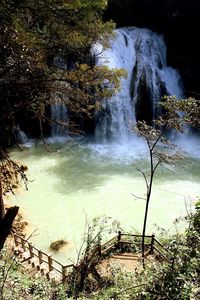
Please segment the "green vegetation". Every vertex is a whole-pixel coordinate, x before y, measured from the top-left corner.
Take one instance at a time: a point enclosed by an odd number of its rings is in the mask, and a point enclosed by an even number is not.
[[[103,22],[101,17],[108,1],[98,0],[32,0],[28,1],[20,0],[0,0],[0,103],[1,110],[0,127],[0,229],[1,233],[0,246],[1,250],[8,235],[13,221],[18,211],[17,206],[8,221],[5,214],[3,200],[3,193],[10,170],[7,171],[4,165],[5,161],[10,165],[17,182],[19,174],[26,181],[25,170],[10,160],[2,149],[16,142],[16,135],[18,128],[18,122],[29,127],[34,127],[33,135],[43,138],[43,130],[47,124],[55,121],[50,118],[48,110],[51,104],[57,102],[66,104],[72,116],[70,126],[71,133],[76,131],[83,120],[92,119],[96,111],[100,108],[102,99],[111,97],[120,87],[120,78],[127,75],[124,70],[113,70],[103,66],[95,66],[96,54],[91,54],[91,46],[99,42],[106,49],[113,34],[114,24],[110,22]],[[199,299],[200,273],[200,206],[198,201],[195,212],[187,216],[188,227],[184,233],[177,233],[165,240],[165,244],[169,252],[168,260],[163,262],[153,261],[138,273],[128,274],[116,269],[111,270],[110,278],[104,279],[95,267],[99,257],[94,257],[92,251],[100,242],[104,227],[88,226],[85,239],[86,247],[80,254],[77,269],[73,272],[67,285],[60,285],[40,279],[32,279],[27,277],[10,251],[6,249],[0,252],[0,300],[37,299],[83,299],[106,299],[165,300],[169,299],[180,300]],[[139,134],[144,137],[148,144],[150,156],[150,178],[140,169],[146,183],[146,207],[143,231],[143,236],[145,235],[148,210],[154,175],[157,168],[161,163],[168,163],[172,158],[167,152],[159,151],[160,143],[170,146],[162,136],[169,127],[181,131],[186,123],[199,128],[200,122],[200,110],[198,101],[191,99],[182,99],[178,101],[173,97],[167,97],[163,103],[163,116],[156,121],[156,126],[162,126],[160,130],[151,127],[142,122],[138,123],[137,129]],[[96,277],[99,284],[94,284],[91,280],[91,274]],[[143,259],[144,257],[144,242],[143,244]],[[7,187],[13,189],[12,185]]]
[[[95,66],[95,55],[91,53],[91,46],[99,41],[104,47],[108,46],[109,39],[113,34],[114,23],[110,22],[103,23],[102,14],[106,6],[106,1],[76,0],[69,1],[63,0],[52,1],[48,0],[36,1],[2,0],[0,4],[0,89],[1,97],[0,101],[1,109],[0,132],[1,139],[0,146],[6,146],[16,141],[17,122],[25,123],[28,128],[34,127],[33,135],[40,133],[40,137],[43,137],[43,127],[51,121],[48,113],[49,105],[54,101],[66,103],[73,116],[73,122],[78,123],[84,118],[91,118],[103,97],[109,97],[119,88],[121,76],[125,76],[125,72],[121,70],[111,70],[105,67]]]
[[[0,300],[8,299],[18,300],[26,299],[37,300],[42,299],[46,300],[55,299],[60,299],[58,300],[66,299],[65,294],[65,287],[52,282],[48,282],[45,278],[34,279],[27,276],[23,271],[23,270],[15,258],[13,258],[13,253],[6,249],[3,251],[1,251],[0,258]]]
[[[104,66],[95,66],[95,54],[91,54],[91,48],[94,43],[101,43],[103,49],[108,46],[109,39],[113,34],[114,24],[110,22],[102,22],[102,12],[106,7],[106,1],[76,0],[69,1],[65,0],[33,0],[29,1],[7,0],[2,0],[0,4],[0,102],[1,109],[0,128],[0,161],[4,164],[5,160],[19,173],[15,175],[17,181],[18,174],[26,180],[23,170],[5,154],[5,148],[17,142],[17,137],[20,127],[26,127],[33,137],[44,139],[43,129],[48,130],[48,124],[53,122],[49,112],[51,104],[57,102],[66,104],[71,114],[70,131],[74,133],[83,121],[94,117],[95,112],[99,109],[102,99],[111,97],[120,87],[120,78],[127,75],[124,70],[111,70]],[[5,177],[1,167],[0,172],[0,192],[1,216],[3,211],[2,189],[5,185]],[[59,124],[65,126],[69,124]]]
[[[191,126],[198,128],[200,124],[200,109],[198,101],[192,98],[186,99],[181,99],[177,100],[175,96],[167,96],[162,99],[161,105],[164,110],[164,112],[157,120],[153,120],[153,127],[148,125],[147,125],[145,121],[141,122],[137,122],[135,130],[137,134],[141,136],[145,141],[148,147],[149,159],[149,169],[148,173],[138,168],[138,170],[144,178],[146,186],[146,191],[145,198],[142,199],[146,201],[142,236],[143,235],[142,248],[143,266],[144,264],[144,239],[146,231],[147,220],[150,200],[152,192],[153,184],[154,179],[157,168],[161,165],[174,164],[179,160],[183,159],[183,154],[175,152],[175,145],[170,142],[170,140],[166,138],[167,131],[171,129],[181,132],[183,131],[185,126],[189,124]]]
[[[188,226],[184,233],[178,233],[165,239],[165,246],[169,250],[168,259],[164,261],[154,260],[147,264],[145,269],[141,269],[133,273],[124,272],[117,268],[111,267],[111,273],[110,277],[104,277],[97,268],[97,264],[100,260],[98,254],[93,255],[93,249],[100,244],[102,237],[105,233],[105,229],[110,232],[111,228],[106,219],[101,222],[100,227],[96,219],[92,226],[87,223],[83,246],[80,250],[77,266],[71,274],[66,285],[57,285],[47,282],[43,279],[37,280],[27,278],[26,274],[21,274],[21,268],[8,252],[1,252],[1,299],[66,299],[109,299],[120,299],[147,300],[166,299],[181,300],[198,299],[200,271],[200,205],[198,201],[196,207],[196,212],[188,214],[186,218]],[[172,158],[162,147],[160,149],[160,142],[165,145],[171,147],[168,142],[163,136],[166,130],[172,126],[181,132],[185,124],[190,124],[195,127],[199,125],[199,106],[197,101],[193,99],[183,99],[178,102],[174,97],[167,97],[162,104],[165,110],[165,114],[156,123],[163,126],[161,130],[155,129],[143,123],[138,123],[138,131],[146,140],[149,144],[150,160],[153,163],[151,171],[153,175],[160,163],[166,163],[171,162]],[[151,195],[148,190],[150,186],[147,180],[147,195]],[[115,231],[119,224],[113,224]],[[152,177],[151,187],[152,188],[153,179]]]
[[[115,299],[116,300],[128,299],[137,300],[152,300],[157,299],[164,300],[168,299],[179,300],[199,299],[200,273],[200,206],[197,201],[196,211],[187,215],[185,219],[188,225],[184,233],[176,232],[173,236],[168,236],[167,232],[163,232],[165,239],[164,243],[168,250],[168,259],[163,261],[157,260],[152,260],[147,264],[145,269],[138,270],[134,273],[126,272],[115,266],[112,265],[109,278],[101,277],[102,283],[101,287],[94,283],[91,276],[89,276],[94,260],[90,260],[87,270],[85,278],[87,282],[81,290],[81,293],[77,291],[78,286],[73,284],[73,279],[77,283],[76,273],[72,274],[71,281],[65,285],[60,285],[48,282],[44,278],[38,279],[34,279],[28,278],[26,274],[23,274],[21,269],[16,260],[12,258],[12,254],[8,251],[4,250],[1,254],[0,267],[0,281],[1,299],[9,300],[28,299],[56,299],[60,300],[65,299],[78,299],[82,300],[86,299],[101,300]],[[95,234],[97,227],[88,227],[89,230],[86,241],[93,244],[98,242],[98,235]],[[87,247],[84,253],[84,258],[80,265],[85,266],[85,262],[90,256]],[[79,271],[83,270],[80,267]]]

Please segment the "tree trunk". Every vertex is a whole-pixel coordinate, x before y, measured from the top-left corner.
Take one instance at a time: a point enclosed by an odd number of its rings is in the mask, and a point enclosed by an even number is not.
[[[5,214],[5,211],[3,199],[3,191],[2,184],[1,169],[0,172],[0,222],[2,221]]]
[[[154,173],[156,169],[155,167],[154,169],[153,157],[153,153],[151,147],[150,150],[150,180],[148,185],[147,183],[147,195],[145,211],[144,221],[143,225],[142,240],[142,257],[143,267],[145,267],[145,261],[144,257],[145,251],[145,239],[146,229],[148,213],[150,199],[151,199],[152,186],[154,177]]]
[[[91,266],[91,272],[95,280],[97,281],[99,289],[100,287],[101,289],[104,282],[102,278],[96,269],[95,266]]]
[[[84,290],[85,281],[88,274],[88,262],[82,262],[78,267],[78,272],[79,272],[78,276],[77,287],[77,295]]]
[[[144,221],[143,227],[142,238],[142,256],[143,268],[145,264],[144,261],[145,245],[145,240],[146,226],[147,222],[148,210],[150,198],[149,194],[147,197],[145,212]]]
[[[10,207],[7,211],[3,218],[0,222],[0,251],[1,251],[10,232],[12,227],[12,224],[18,212],[19,208],[20,207],[15,206],[14,207]]]

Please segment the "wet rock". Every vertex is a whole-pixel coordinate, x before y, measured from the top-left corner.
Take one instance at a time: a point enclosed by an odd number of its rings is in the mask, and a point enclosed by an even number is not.
[[[52,250],[59,251],[60,249],[68,244],[68,242],[62,239],[60,240],[55,241],[50,244],[50,247]]]

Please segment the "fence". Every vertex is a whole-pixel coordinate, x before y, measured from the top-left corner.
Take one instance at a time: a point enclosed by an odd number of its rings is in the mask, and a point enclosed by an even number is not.
[[[21,247],[21,252],[27,254],[27,257],[24,259],[27,261],[32,259],[33,258],[37,258],[37,262],[33,264],[39,267],[42,275],[44,275],[44,274],[46,270],[46,275],[49,280],[50,274],[53,271],[58,274],[58,276],[62,278],[60,279],[64,282],[66,278],[68,273],[74,266],[74,264],[71,264],[64,266],[59,262],[51,257],[51,255],[49,255],[38,249],[32,245],[29,241],[18,235],[14,234],[14,237],[15,245]]]
[[[102,245],[98,246],[97,250],[100,256],[109,252],[113,250],[121,250],[125,245],[130,246],[133,248],[135,247],[136,252],[141,252],[142,242],[142,235],[133,234],[129,234],[121,233],[119,230],[118,235],[117,235]],[[149,253],[152,254],[156,253],[161,257],[165,259],[167,259],[168,255],[168,251],[164,246],[164,245],[159,242],[155,237],[155,235],[146,235],[144,241],[145,246],[145,250],[149,250]]]
[[[38,267],[42,275],[46,275],[47,279],[50,279],[50,275],[52,271],[56,272],[63,282],[65,281],[69,273],[72,269],[76,267],[74,264],[71,264],[64,266],[61,263],[54,259],[49,255],[38,249],[32,245],[29,241],[18,235],[14,234],[15,245],[21,247],[20,253],[26,253],[27,257],[23,260],[27,260],[31,261],[31,259],[36,258],[37,262],[32,264]],[[108,255],[111,251],[122,250],[124,246],[129,246],[136,247],[137,252],[141,252],[142,242],[142,235],[126,234],[119,231],[117,235],[102,245],[98,245],[92,252],[92,256],[99,255],[97,256],[102,257]],[[145,238],[145,251],[151,254],[157,253],[161,258],[167,259],[169,251],[156,239],[154,235],[146,235]]]

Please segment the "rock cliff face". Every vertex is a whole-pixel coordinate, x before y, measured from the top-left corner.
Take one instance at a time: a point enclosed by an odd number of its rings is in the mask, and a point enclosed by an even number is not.
[[[197,99],[200,99],[200,78],[199,74],[200,70],[200,47],[199,43],[200,35],[200,0],[118,0],[109,0],[108,9],[105,15],[105,19],[111,19],[116,22],[118,27],[129,26],[145,27],[164,35],[168,50],[168,63],[179,70],[184,81],[185,90],[186,96],[196,96]]]

